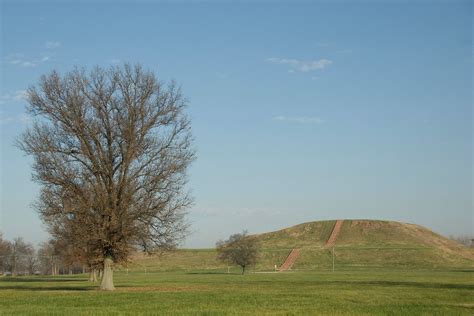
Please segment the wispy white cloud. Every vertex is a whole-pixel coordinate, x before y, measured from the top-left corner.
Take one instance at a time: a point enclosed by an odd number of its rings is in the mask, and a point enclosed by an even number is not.
[[[232,210],[232,215],[236,216],[249,217],[254,217],[252,216],[260,217],[273,216],[279,214],[283,213],[282,212],[281,210],[266,208],[256,207],[244,207],[240,208],[236,208]]]
[[[0,111],[0,125],[5,125],[13,122],[14,120],[15,119],[11,116],[6,116],[4,113]]]
[[[24,114],[22,114],[18,116],[18,121],[22,124],[26,125],[28,124],[32,121],[32,117],[30,115]]]
[[[282,115],[273,117],[273,120],[276,121],[293,123],[302,124],[321,124],[324,122],[321,118],[317,117],[309,116],[280,116]]]
[[[47,43],[46,41],[45,47],[48,49],[55,49],[60,47],[61,45],[61,43],[57,41],[48,41]]]
[[[345,54],[349,54],[353,52],[353,50],[351,49],[340,49],[342,50],[338,50],[337,53]]]
[[[279,58],[267,58],[266,61],[271,63],[290,66],[290,70],[304,72],[308,72],[323,69],[328,66],[332,64],[332,61],[327,59],[313,60],[306,61],[302,60],[295,59]]]
[[[240,217],[263,216],[267,216],[274,215],[282,213],[282,210],[278,209],[274,209],[257,207],[233,207],[223,206],[219,207],[213,206],[198,206],[191,210],[191,215],[195,216],[204,217]]]
[[[317,42],[316,45],[318,47],[329,47],[330,45],[330,43],[326,42]]]
[[[29,125],[32,120],[31,116],[27,115],[28,114],[9,115],[0,110],[0,125],[15,124]]]
[[[35,67],[38,65],[48,61],[52,58],[51,57],[47,55],[43,55],[42,57],[34,58],[25,58],[24,54],[16,53],[18,54],[13,54],[6,57],[5,61],[9,64],[18,66],[23,67]]]
[[[56,41],[47,41],[44,45],[47,51],[43,53],[36,57],[30,57],[24,55],[26,54],[18,53],[12,54],[6,57],[4,60],[7,64],[16,65],[16,66],[28,68],[29,67],[35,67],[43,63],[50,61],[55,49],[61,46],[61,43]]]
[[[111,64],[112,64],[116,65],[121,63],[121,60],[117,58],[112,58],[107,61]]]
[[[23,67],[36,67],[37,63],[38,64],[37,62],[29,61],[24,61],[19,64]]]
[[[1,95],[0,96],[0,104],[4,104],[8,103],[21,101],[26,99],[27,95],[27,94],[26,90],[18,90],[12,93],[8,93]]]

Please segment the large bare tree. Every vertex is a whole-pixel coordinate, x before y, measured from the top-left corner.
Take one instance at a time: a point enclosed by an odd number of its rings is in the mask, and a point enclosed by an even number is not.
[[[156,247],[173,247],[183,236],[187,227],[184,220],[185,210],[191,203],[191,199],[185,190],[186,171],[194,156],[190,123],[185,113],[186,101],[174,83],[165,86],[157,80],[154,74],[138,66],[125,65],[107,70],[99,67],[88,73],[84,70],[77,69],[62,76],[55,71],[40,78],[39,86],[28,89],[29,113],[35,117],[33,125],[21,136],[19,147],[34,158],[33,177],[42,187],[37,209],[55,239],[63,239],[74,244],[74,248],[82,248],[84,253],[103,262],[103,276],[100,289],[114,290],[111,265],[127,260],[131,250],[139,246],[146,250]]]

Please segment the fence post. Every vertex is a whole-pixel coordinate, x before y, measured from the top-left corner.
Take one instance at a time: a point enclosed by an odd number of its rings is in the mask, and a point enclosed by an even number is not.
[[[335,272],[335,250],[333,245],[332,250],[332,271]]]

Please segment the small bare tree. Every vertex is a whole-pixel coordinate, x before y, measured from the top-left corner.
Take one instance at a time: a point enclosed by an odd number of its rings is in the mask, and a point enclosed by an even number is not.
[[[186,101],[174,83],[166,86],[157,81],[153,73],[145,71],[138,65],[134,67],[126,65],[106,70],[98,67],[89,74],[82,70],[76,70],[62,76],[55,72],[41,77],[39,87],[28,89],[29,111],[35,118],[34,123],[22,137],[19,143],[20,148],[34,158],[34,179],[41,184],[41,195],[36,208],[56,240],[74,241],[74,249],[82,249],[94,260],[99,260],[103,266],[103,276],[100,289],[113,290],[112,264],[126,261],[132,249],[138,246],[150,251],[154,247],[174,247],[184,235],[186,228],[184,220],[185,209],[191,204],[191,198],[184,190],[187,169],[194,157],[190,124],[184,112]]]
[[[31,244],[26,242],[20,237],[14,239],[10,244],[9,251],[10,249],[9,256],[9,262],[11,269],[12,276],[16,276],[19,271],[23,273],[28,272],[29,266],[28,267],[30,257],[34,256],[34,248]]]
[[[229,264],[241,266],[242,270],[242,274],[244,275],[246,267],[250,266],[255,265],[257,261],[259,248],[256,238],[247,235],[247,231],[243,231],[242,233],[231,235],[228,240],[222,241],[218,241],[216,245],[217,250],[218,254],[218,259]]]
[[[29,245],[25,252],[25,261],[26,267],[28,274],[32,275],[36,273],[38,268],[39,264],[37,253],[35,249],[32,245]]]
[[[38,256],[38,263],[39,269],[42,274],[48,274],[55,275],[56,270],[54,263],[55,258],[58,254],[52,242],[48,241],[49,242],[43,242],[40,244],[37,252]]]

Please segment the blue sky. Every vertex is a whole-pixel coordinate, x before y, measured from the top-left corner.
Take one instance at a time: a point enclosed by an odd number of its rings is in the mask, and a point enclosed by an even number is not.
[[[307,221],[342,218],[388,219],[421,224],[445,235],[473,233],[472,103],[472,27],[473,9],[470,1],[439,1],[271,2],[118,2],[49,3],[1,1],[1,80],[0,103],[1,151],[1,229],[7,238],[23,236],[29,241],[38,242],[47,238],[37,214],[30,206],[37,196],[38,186],[31,181],[31,161],[13,146],[15,139],[31,122],[24,112],[23,90],[38,82],[39,76],[54,69],[64,73],[77,65],[90,68],[95,65],[108,66],[125,62],[139,62],[165,81],[176,78],[188,99],[198,157],[191,169],[189,186],[196,200],[188,217],[193,232],[185,242],[185,247],[211,247],[219,239],[246,228],[251,234],[273,230]]]

